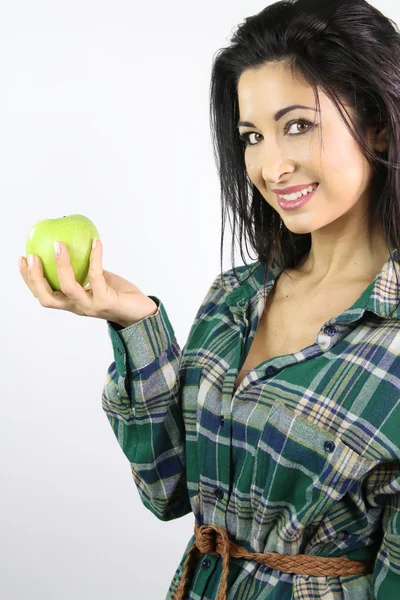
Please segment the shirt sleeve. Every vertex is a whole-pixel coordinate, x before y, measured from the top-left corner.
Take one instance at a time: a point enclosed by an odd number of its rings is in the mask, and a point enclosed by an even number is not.
[[[108,330],[114,353],[114,360],[108,369],[102,395],[102,407],[123,452],[130,463],[132,474],[142,502],[158,519],[165,521],[179,518],[191,512],[191,508],[186,476],[185,449],[185,428],[182,409],[182,398],[180,381],[182,357],[186,348],[181,351],[164,305],[157,296],[149,296],[158,306],[157,312],[126,328],[107,320]],[[217,291],[220,287],[218,275],[213,282],[197,311],[191,330],[201,321],[202,317],[217,301]]]
[[[394,476],[389,483],[385,483],[378,489],[376,498],[377,502],[383,504],[382,517],[382,522],[383,536],[376,559],[372,576],[372,581],[374,596],[375,600],[390,600],[398,597],[400,586],[400,463],[392,463]]]
[[[185,477],[185,459],[184,426],[179,399],[179,366],[181,351],[164,306],[158,297],[149,296],[158,306],[157,312],[126,328],[107,321],[108,329],[114,352],[114,360],[108,369],[102,395],[102,406],[123,453],[130,463],[131,471],[142,502],[160,520],[166,521],[183,516],[191,511]]]

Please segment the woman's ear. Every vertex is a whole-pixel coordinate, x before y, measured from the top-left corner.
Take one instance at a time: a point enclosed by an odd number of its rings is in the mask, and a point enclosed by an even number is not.
[[[380,152],[388,150],[388,144],[387,127],[383,126],[380,119],[375,115],[371,120],[371,124],[368,130],[368,137],[369,143],[374,150]]]
[[[388,145],[387,128],[385,127],[380,130],[381,131],[377,130],[374,145],[375,150],[376,150],[380,152],[385,151],[388,149]]]

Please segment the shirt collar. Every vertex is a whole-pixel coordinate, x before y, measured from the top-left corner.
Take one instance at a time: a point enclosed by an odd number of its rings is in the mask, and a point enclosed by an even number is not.
[[[398,250],[394,249],[392,253],[375,278],[351,307],[338,317],[337,322],[349,322],[357,319],[367,310],[383,318],[390,318],[395,319],[400,318],[400,306],[395,308],[400,299],[400,259]],[[236,267],[236,271],[247,280],[241,284],[237,282],[231,269],[227,277],[228,291],[225,300],[228,306],[232,307],[239,306],[243,307],[255,300],[257,296],[263,293],[264,288],[263,283],[266,266],[259,261],[249,266],[244,265]],[[269,271],[266,283],[266,288],[274,281],[283,270],[283,265],[276,261]],[[398,279],[397,283],[396,274]]]

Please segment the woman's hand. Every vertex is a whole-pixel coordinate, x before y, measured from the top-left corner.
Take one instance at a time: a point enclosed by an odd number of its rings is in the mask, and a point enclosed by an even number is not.
[[[125,327],[157,312],[158,306],[152,299],[142,293],[140,289],[125,279],[102,268],[102,242],[98,239],[96,248],[91,251],[89,271],[89,284],[84,289],[76,280],[70,262],[67,248],[64,243],[60,243],[61,253],[56,259],[56,264],[60,285],[62,291],[54,291],[44,276],[42,262],[38,256],[34,256],[34,266],[28,270],[27,260],[22,256],[21,275],[34,297],[38,299],[43,307],[68,311],[80,316],[87,316],[111,321],[120,324]]]

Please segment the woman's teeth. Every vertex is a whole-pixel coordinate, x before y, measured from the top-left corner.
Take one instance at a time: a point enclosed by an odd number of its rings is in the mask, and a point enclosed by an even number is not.
[[[298,199],[306,195],[312,191],[316,188],[318,184],[314,184],[305,189],[300,192],[295,193],[287,195],[279,195],[279,197],[284,199],[285,200],[289,201]]]

